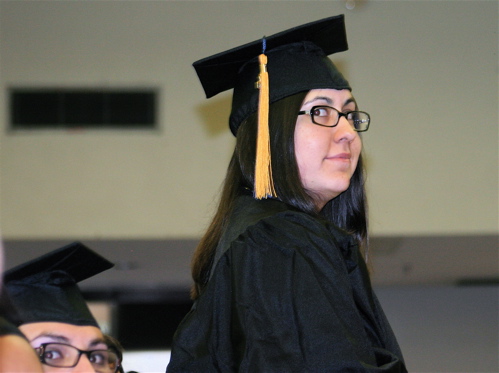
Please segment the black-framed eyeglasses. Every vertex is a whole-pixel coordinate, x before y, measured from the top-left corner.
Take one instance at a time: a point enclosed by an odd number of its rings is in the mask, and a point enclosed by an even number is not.
[[[355,131],[360,132],[364,132],[368,130],[370,122],[370,115],[363,111],[350,111],[345,113],[341,112],[334,108],[329,106],[324,106],[313,106],[310,110],[298,112],[298,115],[310,115],[313,123],[325,127],[334,127],[338,124],[341,117],[345,117]]]
[[[95,350],[83,351],[71,345],[60,343],[44,343],[35,349],[42,363],[51,367],[70,368],[75,367],[79,362],[81,355],[86,355],[94,369],[99,373],[115,373],[118,369],[120,365],[120,361],[116,353],[112,350]]]

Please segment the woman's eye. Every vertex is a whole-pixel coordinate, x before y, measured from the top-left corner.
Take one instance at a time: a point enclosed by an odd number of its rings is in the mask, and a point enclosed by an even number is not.
[[[59,351],[55,350],[47,350],[49,351],[45,351],[43,357],[46,360],[55,360],[60,359],[63,357],[61,353]]]
[[[313,109],[312,113],[314,116],[323,117],[328,116],[329,114],[328,108],[322,107],[316,107],[318,108],[314,108],[314,111]]]
[[[101,365],[107,364],[108,361],[107,352],[103,351],[97,351],[93,353],[92,353],[90,358],[90,362],[94,364]]]

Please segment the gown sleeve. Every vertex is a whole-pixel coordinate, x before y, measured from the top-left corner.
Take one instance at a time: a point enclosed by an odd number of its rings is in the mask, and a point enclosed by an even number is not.
[[[218,262],[208,287],[179,328],[168,371],[267,372],[406,372],[403,362],[393,351],[387,350],[379,333],[383,328],[379,325],[367,325],[380,322],[371,294],[363,294],[352,285],[352,273],[358,270],[358,266],[349,265],[339,247],[344,244],[323,224],[305,214],[282,213],[263,220],[249,228],[234,241]],[[359,309],[359,304],[367,309]]]

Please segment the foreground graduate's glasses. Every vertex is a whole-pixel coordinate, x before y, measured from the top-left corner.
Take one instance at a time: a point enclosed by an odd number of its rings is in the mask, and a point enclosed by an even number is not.
[[[83,351],[71,345],[60,343],[44,343],[35,349],[42,363],[51,367],[70,368],[75,367],[79,362],[81,355],[86,355],[95,370],[99,373],[115,373],[120,365],[120,361],[116,353],[111,350],[97,350]]]
[[[310,115],[313,123],[321,126],[330,127],[334,127],[338,124],[341,117],[345,117],[355,131],[359,132],[363,132],[368,130],[370,122],[370,116],[368,113],[361,111],[352,111],[344,113],[340,112],[334,108],[329,106],[315,106],[310,109],[311,110],[298,112],[298,115]]]

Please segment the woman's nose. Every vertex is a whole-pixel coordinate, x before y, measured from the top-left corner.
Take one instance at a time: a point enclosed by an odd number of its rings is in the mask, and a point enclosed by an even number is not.
[[[348,142],[352,141],[356,138],[357,134],[357,133],[352,125],[345,117],[341,117],[336,127],[335,136],[334,135],[335,140],[339,142],[344,141],[348,141]]]

